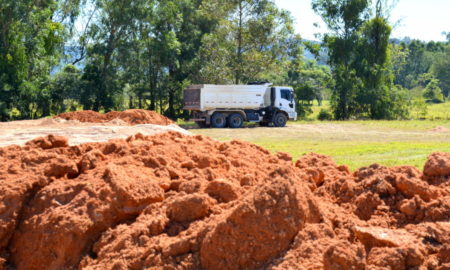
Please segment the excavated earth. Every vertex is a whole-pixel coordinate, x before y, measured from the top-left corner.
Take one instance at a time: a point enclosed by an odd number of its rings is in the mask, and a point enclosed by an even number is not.
[[[188,131],[180,127],[167,118],[153,111],[143,110],[128,110],[123,112],[110,112],[106,114],[102,114],[91,111],[81,111],[62,114],[52,118],[6,122],[0,122],[0,147],[13,144],[22,145],[35,138],[50,135],[65,136],[68,140],[70,145],[76,145],[89,142],[105,142],[109,140],[118,138],[125,139],[130,136],[139,133],[146,135],[150,135],[172,131],[176,131],[185,134],[190,134]]]
[[[174,131],[150,136],[139,134],[123,139],[69,146],[66,138],[52,135],[35,139],[22,146],[17,145],[0,148],[0,269],[336,269],[450,269],[450,153],[435,153],[430,156],[422,172],[413,167],[406,166],[389,168],[375,164],[352,172],[345,166],[337,166],[330,157],[314,154],[305,155],[294,163],[289,155],[284,153],[272,154],[258,146],[240,141],[220,142],[201,135],[189,136]]]
[[[90,110],[78,111],[63,113],[54,117],[57,118],[61,118],[67,120],[77,120],[81,122],[100,123],[110,122],[115,119],[119,119],[130,125],[147,124],[163,125],[167,125],[174,124],[172,120],[154,111],[139,109],[131,109],[123,111],[112,111],[105,114]]]

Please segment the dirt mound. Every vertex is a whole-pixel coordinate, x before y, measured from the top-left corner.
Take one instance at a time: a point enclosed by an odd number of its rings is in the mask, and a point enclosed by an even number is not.
[[[24,269],[188,269],[447,269],[450,265],[450,154],[436,153],[430,157],[423,173],[412,167],[386,167],[375,165],[350,172],[346,166],[337,166],[330,157],[314,154],[303,156],[293,165],[291,157],[283,152],[273,155],[261,147],[240,141],[222,143],[203,136],[187,136],[174,132],[151,136],[135,135],[124,140],[68,146],[64,137],[49,136],[31,141],[24,147],[14,146],[0,148],[0,268]]]
[[[168,125],[173,124],[172,120],[153,111],[140,109],[131,109],[120,112],[116,111],[112,111],[104,114],[89,110],[63,113],[54,117],[57,118],[61,118],[67,120],[77,120],[81,122],[102,123],[112,121],[116,119],[119,119],[130,125],[147,124],[164,125]]]
[[[450,129],[447,128],[442,126],[438,126],[430,130],[430,132],[439,132],[446,133],[450,132]]]

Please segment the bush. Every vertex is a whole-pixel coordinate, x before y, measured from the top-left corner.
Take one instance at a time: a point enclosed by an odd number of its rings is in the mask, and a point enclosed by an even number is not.
[[[438,79],[432,79],[428,84],[425,89],[423,95],[424,99],[425,97],[429,102],[434,103],[442,103],[444,100],[444,96],[443,96],[441,88],[439,87],[439,83],[440,83]]]
[[[439,98],[434,98],[430,100],[427,102],[437,104],[444,103],[444,100]]]
[[[327,110],[323,109],[321,109],[318,115],[318,120],[324,121],[327,120],[332,120],[333,118],[332,114]]]
[[[296,110],[298,115],[298,119],[304,119],[313,112],[311,106],[311,105],[299,103],[297,103],[296,108]]]
[[[428,113],[428,106],[426,102],[423,98],[417,98],[419,99],[415,99],[412,103],[412,110],[414,113],[413,117],[415,117],[418,119],[425,119]]]

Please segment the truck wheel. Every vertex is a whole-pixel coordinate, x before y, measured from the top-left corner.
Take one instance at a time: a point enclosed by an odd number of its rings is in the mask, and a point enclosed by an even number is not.
[[[244,120],[240,113],[234,113],[230,115],[229,115],[227,119],[228,126],[231,128],[241,128],[243,125]]]
[[[284,127],[286,125],[287,119],[286,115],[282,113],[277,113],[274,118],[274,120],[273,122],[275,127]]]
[[[203,128],[207,128],[208,126],[206,123],[206,121],[198,121],[194,122],[196,123],[198,127]]]
[[[216,112],[212,115],[211,120],[211,126],[214,128],[224,128],[226,125],[226,116],[222,113]]]

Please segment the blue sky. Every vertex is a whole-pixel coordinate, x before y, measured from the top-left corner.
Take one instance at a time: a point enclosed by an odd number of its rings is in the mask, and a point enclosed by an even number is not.
[[[450,32],[450,0],[400,0],[392,11],[390,21],[394,27],[392,37],[399,38],[409,36],[410,38],[419,39],[426,41],[434,40],[435,41],[442,41],[446,38],[441,34],[443,31]],[[296,22],[296,30],[303,38],[314,39],[314,33],[323,32],[327,30],[320,17],[315,14],[311,8],[311,0],[274,0],[279,7],[290,11]],[[313,23],[319,23],[320,29],[313,26]]]

